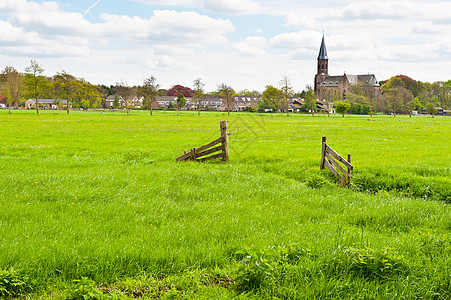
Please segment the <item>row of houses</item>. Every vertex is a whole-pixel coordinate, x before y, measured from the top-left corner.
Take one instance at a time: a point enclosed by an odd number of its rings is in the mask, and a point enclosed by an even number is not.
[[[229,104],[229,111],[244,111],[256,108],[256,103],[261,99],[257,97],[245,96],[234,96],[232,100]],[[220,111],[227,111],[227,102],[224,98],[216,96],[206,96],[201,99],[200,104],[201,109],[205,110]],[[152,109],[166,109],[177,106],[177,97],[173,96],[158,96],[152,104]],[[304,100],[297,97],[293,97],[288,99],[289,110],[294,111],[300,110],[302,105],[304,104]],[[181,110],[196,110],[198,105],[197,99],[196,99],[187,96],[185,106]],[[106,98],[105,103],[105,108],[114,108],[115,95],[111,95]],[[139,108],[143,106],[143,98],[134,98],[130,103],[131,107]],[[125,101],[120,97],[118,97],[117,101],[120,108],[126,107]],[[317,105],[320,110],[325,109],[325,104],[318,102]]]
[[[242,96],[234,96],[232,100],[229,104],[229,111],[239,111],[256,110],[256,104],[260,99],[256,97]],[[225,99],[215,96],[205,96],[200,102],[200,107],[203,110],[218,111],[227,111],[227,103]],[[158,96],[152,104],[152,109],[169,109],[176,106],[177,102],[177,97],[171,96]],[[57,109],[60,107],[66,108],[67,100],[42,99],[38,99],[38,102],[41,107],[45,107],[49,109]],[[125,108],[126,104],[122,97],[118,97],[115,101],[115,95],[109,95],[104,102],[104,107],[108,109],[117,108]],[[296,112],[300,111],[304,102],[303,98],[293,97],[288,99],[288,110]],[[198,105],[197,100],[187,96],[184,107],[180,108],[183,110],[196,110]],[[143,108],[143,98],[136,97],[128,103],[133,108]],[[330,112],[333,112],[333,104],[327,107],[325,103],[318,101],[316,109],[326,111],[328,108]],[[35,99],[30,99],[25,102],[25,108],[30,109],[35,107],[36,101]],[[281,110],[286,111],[286,104]],[[69,107],[72,107],[72,103],[69,100]],[[271,109],[267,109],[267,111],[271,111]]]

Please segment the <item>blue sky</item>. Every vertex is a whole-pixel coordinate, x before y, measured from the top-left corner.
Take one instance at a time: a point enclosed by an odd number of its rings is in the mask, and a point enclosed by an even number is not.
[[[288,76],[296,90],[302,90],[306,84],[312,84],[320,42],[324,31],[329,58],[329,73],[333,75],[374,73],[380,81],[401,73],[419,80],[432,82],[451,79],[451,2],[438,0],[421,1],[411,0],[377,0],[373,1],[321,0],[316,1],[270,0],[60,0],[51,1],[2,0],[0,4],[0,68],[11,65],[22,71],[34,59],[44,66],[46,76],[63,70],[97,84],[112,84],[123,81],[131,85],[142,83],[143,79],[153,75],[162,87],[168,88],[176,84],[191,86],[194,79],[200,77],[206,84],[207,90],[215,90],[218,84],[227,83],[237,90],[245,89],[262,91],[268,84],[277,85],[283,75]]]

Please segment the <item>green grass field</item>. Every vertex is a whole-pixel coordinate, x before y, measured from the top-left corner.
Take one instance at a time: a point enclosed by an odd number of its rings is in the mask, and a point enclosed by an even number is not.
[[[451,293],[451,117],[359,116],[289,115],[236,113],[232,114],[183,112],[178,116],[173,112],[133,112],[128,116],[122,112],[87,112],[41,111],[38,116],[32,111],[0,111],[0,298],[11,297],[34,299],[71,299],[91,293],[90,299],[329,299],[333,298],[372,299],[450,299]],[[230,162],[176,163],[175,159],[186,150],[203,145],[219,137],[219,120],[229,120]],[[354,168],[352,185],[348,188],[339,187],[327,170],[319,171],[322,136],[326,136],[329,145],[343,155],[351,154]]]

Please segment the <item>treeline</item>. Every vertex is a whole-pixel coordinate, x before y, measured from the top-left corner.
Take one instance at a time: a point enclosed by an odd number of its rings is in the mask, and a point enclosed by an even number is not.
[[[367,114],[371,111],[376,112],[399,114],[408,114],[412,111],[420,111],[425,109],[430,113],[435,113],[438,108],[451,109],[451,80],[444,82],[425,83],[420,81],[417,81],[405,75],[398,75],[380,83],[381,89],[380,93],[375,93],[374,88],[363,85],[359,85],[351,86],[349,91],[345,95],[331,91],[324,91],[324,101],[337,103],[337,101],[347,104],[347,112],[354,114]]]
[[[256,111],[265,111],[269,110],[290,113],[290,103],[295,98],[301,98],[302,106],[297,110],[314,113],[317,109],[317,100],[311,86],[307,85],[302,92],[296,92],[287,76],[283,76],[277,85],[267,85],[264,91],[248,90],[236,91],[230,86],[223,83],[219,84],[217,90],[209,92],[204,91],[205,84],[200,77],[193,81],[192,88],[179,85],[174,85],[170,90],[162,89],[153,75],[145,79],[142,85],[136,86],[128,86],[124,81],[111,86],[99,85],[93,85],[82,78],[78,78],[64,71],[59,72],[51,77],[43,75],[44,67],[33,60],[23,73],[10,66],[4,68],[0,75],[0,102],[2,97],[9,107],[15,107],[22,106],[27,99],[53,99],[58,107],[65,107],[69,111],[69,106],[75,108],[104,108],[107,95],[115,95],[115,107],[124,107],[128,112],[136,98],[142,99],[142,107],[148,109],[152,112],[152,105],[156,100],[158,96],[172,96],[177,97],[175,108],[181,108],[185,103],[184,99],[178,96],[191,97],[197,105],[197,111],[202,108],[201,102],[207,96],[218,96],[226,103],[226,107],[229,111],[235,96],[243,96],[252,98],[252,104],[245,110]],[[421,111],[424,107],[433,113],[436,108],[451,109],[451,80],[444,82],[424,83],[403,75],[398,75],[380,83],[381,89],[376,92],[375,88],[363,85],[351,86],[346,93],[329,89],[325,89],[320,92],[321,100],[328,109],[340,103],[341,109],[346,108],[348,113],[359,114],[367,114],[371,111],[398,114],[406,114],[413,110]],[[119,99],[123,100],[126,105],[119,105]],[[37,103],[36,108],[37,112],[41,105]]]
[[[55,105],[63,107],[63,100],[68,100],[74,108],[93,108],[100,107],[104,98],[108,95],[108,90],[104,87],[91,84],[82,78],[78,78],[63,71],[51,77],[41,75],[44,70],[38,63],[32,62],[32,66],[26,68],[25,73],[18,72],[14,67],[8,66],[0,73],[0,94],[2,94],[10,107],[15,107],[22,106],[27,99],[55,99]]]

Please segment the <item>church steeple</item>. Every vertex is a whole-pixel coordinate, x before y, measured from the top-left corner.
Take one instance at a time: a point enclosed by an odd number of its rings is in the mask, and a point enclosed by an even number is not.
[[[318,57],[317,60],[317,73],[315,77],[315,83],[314,87],[317,97],[320,98],[320,94],[319,87],[320,85],[328,75],[328,59],[326,47],[325,42],[324,35],[323,35],[321,44]]]
[[[328,59],[327,55],[326,44],[325,46],[324,34],[322,40],[322,41],[318,57],[318,61],[320,59]]]

